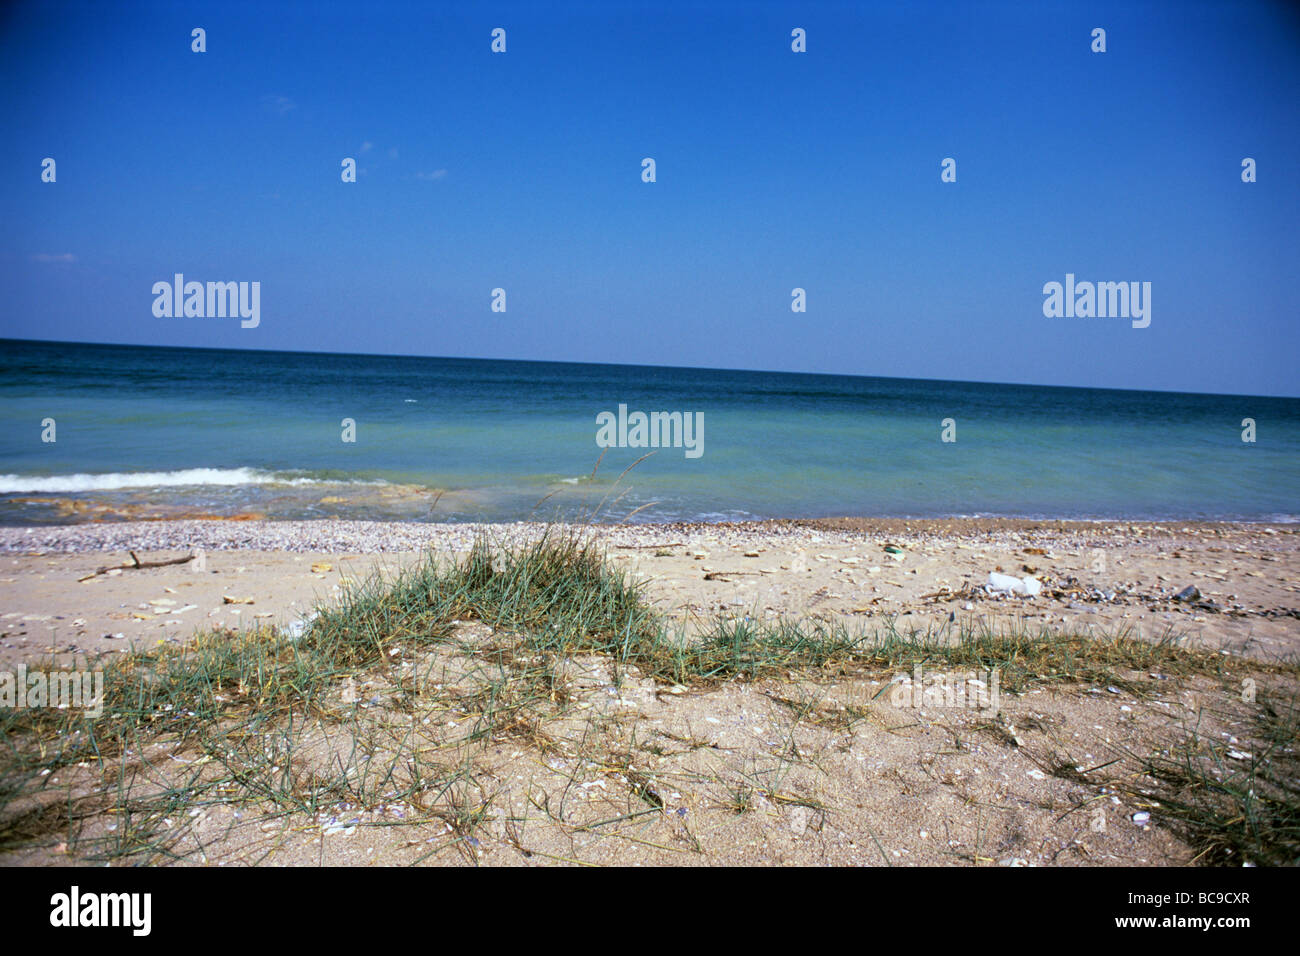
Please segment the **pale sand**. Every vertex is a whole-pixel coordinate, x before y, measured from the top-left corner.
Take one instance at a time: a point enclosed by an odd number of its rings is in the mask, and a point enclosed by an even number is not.
[[[1222,524],[1096,524],[999,520],[889,521],[846,519],[837,521],[595,528],[615,565],[644,580],[648,596],[670,615],[695,619],[750,614],[838,619],[859,627],[873,627],[892,617],[898,630],[938,628],[953,614],[960,621],[1021,619],[1076,630],[1110,631],[1127,626],[1152,639],[1173,631],[1190,643],[1266,658],[1300,653],[1300,527]],[[288,623],[319,601],[338,601],[342,580],[411,565],[423,546],[449,556],[465,553],[477,532],[499,540],[520,540],[539,533],[539,526],[392,525],[360,523],[161,522],[40,529],[0,529],[0,581],[0,666],[52,651],[103,654],[164,641],[183,642],[199,628],[244,626],[260,621]],[[1032,599],[942,595],[985,583],[993,570],[1044,579],[1044,594]],[[205,571],[190,564],[77,580],[105,565],[130,564],[129,547],[145,562],[184,556],[194,547],[205,548]],[[1191,584],[1223,611],[1170,599]],[[1063,597],[1049,594],[1072,576],[1078,583]],[[250,604],[224,604],[223,596],[254,601]],[[321,549],[322,541],[346,546]]]
[[[647,679],[612,685],[607,660],[589,656],[573,668],[574,713],[548,729],[556,744],[545,753],[514,739],[486,749],[480,771],[494,797],[474,845],[455,838],[438,818],[414,827],[377,826],[419,813],[409,805],[363,810],[342,803],[316,818],[269,818],[247,808],[208,805],[174,847],[195,862],[311,864],[460,863],[472,856],[483,863],[704,864],[1184,864],[1194,855],[1177,830],[1162,825],[1159,806],[1083,781],[1042,774],[1041,767],[1063,760],[1089,767],[1175,741],[1181,723],[1200,718],[1202,734],[1248,750],[1251,708],[1218,682],[1198,678],[1143,699],[1097,687],[1035,687],[1022,697],[1003,695],[1000,722],[1017,727],[1018,746],[975,710],[897,707],[880,697],[869,718],[846,727],[817,717],[872,698],[888,677],[736,684],[675,694]],[[1150,638],[1172,631],[1190,643],[1261,661],[1293,655],[1300,646],[1296,529],[1289,526],[1108,524],[1012,521],[849,521],[600,529],[612,561],[644,581],[648,596],[671,615],[704,619],[721,615],[813,616],[871,629],[891,619],[899,630],[938,628],[949,620],[1026,621],[1101,634],[1127,626]],[[344,578],[411,564],[415,545],[462,552],[476,530],[453,526],[261,525],[214,523],[79,527],[40,534],[41,549],[84,547],[96,535],[119,548],[150,542],[141,560],[179,556],[196,543],[207,548],[202,573],[185,565],[76,580],[103,565],[129,561],[125,551],[33,554],[19,550],[35,535],[0,528],[0,658],[0,669],[57,652],[109,653],[164,641],[184,642],[199,628],[291,621],[318,600],[337,601]],[[666,807],[625,822],[584,827],[647,808],[621,772],[591,750],[591,720],[599,724],[600,755],[626,748]],[[1041,597],[993,599],[970,589],[998,567],[1022,576],[1026,563],[1047,583]],[[726,808],[733,790],[758,782],[804,804],[756,797],[751,813]],[[225,541],[295,547],[332,538],[326,551],[214,550]],[[66,863],[61,847],[0,855],[4,863]],[[1225,611],[1187,605],[1169,597],[1191,583]],[[78,770],[55,773],[47,786],[73,785]],[[491,532],[525,538],[537,529],[510,525]],[[1070,576],[1080,583],[1071,596],[1049,596]],[[460,733],[461,716],[448,712],[447,733]],[[398,538],[408,550],[370,554]],[[1153,813],[1151,824],[1132,821],[1137,810]],[[944,586],[963,595],[931,597]],[[254,601],[227,605],[222,596]]]

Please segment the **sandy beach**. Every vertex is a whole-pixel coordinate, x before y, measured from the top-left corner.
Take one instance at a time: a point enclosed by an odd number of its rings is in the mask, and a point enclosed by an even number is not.
[[[465,664],[498,635],[480,621],[452,621],[456,650],[410,659],[399,641],[391,650],[402,670],[339,675],[339,705],[370,728],[422,727],[434,751],[474,762],[474,772],[425,800],[340,794],[308,813],[217,791],[154,821],[159,833],[132,861],[225,864],[544,864],[1185,865],[1208,853],[1205,833],[1172,812],[1142,760],[1195,742],[1235,769],[1265,752],[1294,763],[1294,749],[1266,739],[1280,701],[1294,700],[1300,634],[1296,528],[1288,525],[841,519],[817,521],[589,528],[610,564],[639,582],[646,601],[692,636],[713,621],[790,619],[943,639],[964,630],[1016,629],[1079,636],[1102,645],[1120,634],[1153,642],[1172,638],[1200,663],[1176,674],[1120,666],[1105,681],[1031,681],[980,709],[904,691],[920,671],[855,668],[679,685],[614,666],[608,654],[580,654],[559,662],[558,705],[525,733],[481,731],[465,685],[481,678]],[[446,560],[464,557],[478,535],[506,546],[537,539],[541,526],[180,521],[0,529],[0,670],[100,661],[210,640],[229,641],[273,625],[287,633],[375,573],[390,578],[431,550]],[[117,817],[95,813],[68,829],[35,827],[38,808],[102,787],[110,769],[86,761],[45,774],[38,791],[10,804],[1,861],[28,864],[72,862],[116,838]],[[213,756],[161,742],[140,755],[145,789]],[[439,691],[414,710],[393,703],[413,667]],[[1034,598],[989,592],[989,572],[1032,578],[1042,586]],[[972,671],[954,679],[987,690],[988,675]],[[131,552],[144,564],[202,555],[184,563],[135,568]]]
[[[892,618],[900,628],[922,631],[940,627],[950,616],[994,622],[1019,619],[1070,630],[1130,628],[1150,639],[1174,633],[1188,643],[1265,659],[1300,652],[1300,528],[1286,524],[1045,522],[1009,519],[840,519],[819,521],[592,527],[614,564],[643,581],[649,599],[671,616],[689,620],[725,615],[795,616],[867,626]],[[543,525],[462,525],[356,522],[170,521],[79,525],[50,528],[0,528],[0,664],[60,652],[103,654],[165,642],[183,644],[197,629],[243,627],[262,620],[287,625],[320,602],[337,601],[345,582],[408,566],[428,548],[449,558],[466,553],[477,536],[506,543],[535,539]],[[1038,578],[1045,587],[1037,598],[983,593],[990,571]],[[130,550],[146,562],[179,558],[203,550],[204,562],[86,577],[101,567],[131,564]],[[1190,585],[1201,593],[1197,600],[1175,600]]]

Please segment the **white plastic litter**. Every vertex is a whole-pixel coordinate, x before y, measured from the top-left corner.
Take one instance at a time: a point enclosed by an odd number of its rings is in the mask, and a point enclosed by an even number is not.
[[[987,584],[988,590],[996,592],[1000,591],[1029,596],[1035,596],[1040,593],[1042,585],[1037,579],[1030,577],[1019,578],[995,572],[990,572]]]
[[[290,640],[297,641],[304,635],[317,615],[315,611],[311,611],[298,619],[289,623],[284,629],[285,634],[289,637]]]

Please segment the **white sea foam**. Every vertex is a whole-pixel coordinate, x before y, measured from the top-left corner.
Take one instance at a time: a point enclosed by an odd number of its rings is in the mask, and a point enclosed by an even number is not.
[[[88,474],[84,473],[43,477],[7,474],[0,476],[0,493],[71,493],[153,487],[199,486],[233,486],[275,484],[306,485],[330,483],[323,480],[303,477],[281,477],[271,472],[248,468],[191,468],[171,471]],[[384,482],[358,482],[366,484],[381,484]]]

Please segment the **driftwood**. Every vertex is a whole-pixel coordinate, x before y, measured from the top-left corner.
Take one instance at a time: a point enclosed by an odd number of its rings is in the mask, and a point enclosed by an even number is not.
[[[195,559],[196,555],[192,553],[184,557],[160,561],[141,561],[133,551],[129,551],[133,563],[114,566],[105,566],[88,575],[78,579],[80,583],[113,570],[125,570],[151,568],[185,564]]]

